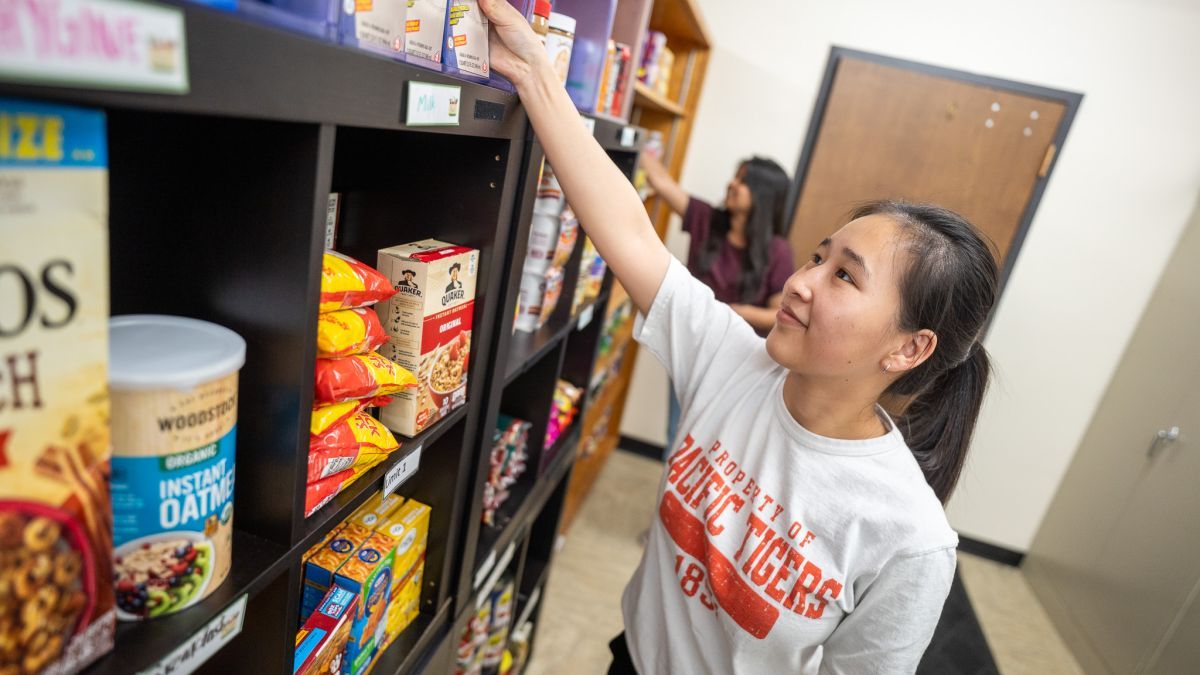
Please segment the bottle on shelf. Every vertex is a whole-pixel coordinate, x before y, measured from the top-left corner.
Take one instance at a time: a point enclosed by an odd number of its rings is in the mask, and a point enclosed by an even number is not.
[[[549,24],[552,6],[549,0],[536,0],[530,22],[534,31],[541,39],[543,46],[545,46],[549,29]]]

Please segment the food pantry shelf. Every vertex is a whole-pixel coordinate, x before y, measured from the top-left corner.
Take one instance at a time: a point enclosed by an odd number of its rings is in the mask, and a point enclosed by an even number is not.
[[[408,129],[402,122],[406,82],[425,82],[461,86],[460,126],[420,128],[431,133],[518,139],[524,132],[525,116],[514,94],[360,51],[249,22],[240,17],[182,1],[165,3],[179,7],[185,18],[190,90],[182,96],[5,84],[5,94],[93,106],[298,122],[314,122],[389,129]]]
[[[666,113],[679,117],[685,116],[686,111],[683,107],[658,93],[639,81],[635,83],[635,104],[644,108]]]
[[[373,675],[405,675],[416,672],[416,668],[430,655],[438,641],[437,639],[449,622],[452,603],[449,598],[435,614],[422,613],[400,634],[384,653],[378,657],[372,671]]]
[[[236,563],[231,570],[229,576],[215,592],[188,610],[151,620],[118,624],[115,650],[88,670],[89,674],[122,674],[142,671],[169,654],[202,627],[245,594],[249,594],[251,599],[287,569],[289,563],[284,547],[234,528],[232,556]]]
[[[472,569],[477,571],[492,554],[500,556],[517,535],[540,511],[562,478],[569,470],[575,456],[574,449],[580,440],[580,424],[574,424],[572,429],[562,435],[555,444],[557,451],[553,461],[544,474],[532,481],[526,482],[524,488],[518,487],[511,495],[505,507],[501,507],[496,514],[498,520],[507,518],[505,524],[499,527],[483,527],[480,532],[480,540],[476,552],[475,564]]]
[[[304,538],[295,546],[303,552],[314,544],[332,527],[350,516],[355,509],[383,487],[383,481],[387,472],[413,453],[419,447],[424,448],[431,445],[457,424],[465,419],[469,407],[465,406],[452,412],[445,418],[434,424],[414,438],[401,440],[401,447],[378,466],[365,474],[304,522]],[[419,479],[419,471],[408,480]]]
[[[553,318],[537,331],[532,333],[517,331],[513,334],[509,347],[509,355],[506,363],[504,384],[508,385],[527,370],[543,356],[555,347],[578,326],[580,317],[590,310],[594,313],[597,308],[605,307],[609,295],[607,291],[602,293],[594,300],[583,305],[577,315],[557,321]]]

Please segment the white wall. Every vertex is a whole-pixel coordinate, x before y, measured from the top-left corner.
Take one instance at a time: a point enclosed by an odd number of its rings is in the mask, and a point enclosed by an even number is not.
[[[752,153],[769,154],[794,171],[831,44],[1014,80],[1082,92],[1086,96],[1048,185],[986,342],[999,372],[981,417],[966,473],[948,510],[952,524],[964,535],[1023,551],[1028,547],[1113,372],[1200,191],[1200,91],[1194,70],[1200,65],[1200,4],[1189,0],[1013,0],[1007,3],[968,3],[957,0],[841,0],[759,0],[752,3],[698,0],[716,43],[683,175],[684,187],[702,197],[718,200],[737,159]],[[638,363],[622,432],[661,444],[666,383],[661,369],[644,352]]]

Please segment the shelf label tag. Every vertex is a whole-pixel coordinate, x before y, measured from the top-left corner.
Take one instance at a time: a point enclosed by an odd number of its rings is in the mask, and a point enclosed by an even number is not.
[[[593,303],[581,311],[578,318],[577,330],[582,330],[588,326],[592,320],[594,315],[595,304]]]
[[[124,0],[29,0],[7,4],[3,19],[3,45],[0,49],[0,78],[48,85],[185,94],[189,89],[184,13],[177,7]]]
[[[594,134],[595,132],[596,120],[593,118],[581,115],[582,120],[589,133]]]
[[[173,651],[149,669],[141,671],[141,675],[187,675],[193,672],[242,631],[248,594],[243,594],[240,598],[211,620]]]
[[[623,147],[632,147],[635,145],[637,136],[637,131],[635,127],[627,126],[622,129],[620,140],[620,145]]]
[[[497,555],[494,549],[485,560],[483,564],[477,572],[474,578],[472,588],[478,588],[488,576],[496,564]]]
[[[459,86],[410,81],[408,85],[408,91],[406,111],[406,124],[410,126],[459,126],[461,104],[461,90]]]
[[[385,476],[382,498],[388,498],[399,486],[416,472],[419,466],[423,446],[419,445],[401,461],[389,470]]]

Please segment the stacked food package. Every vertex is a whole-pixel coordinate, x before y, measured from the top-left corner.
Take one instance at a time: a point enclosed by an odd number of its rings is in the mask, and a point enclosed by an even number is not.
[[[605,261],[599,254],[590,238],[585,236],[578,276],[575,288],[571,311],[572,315],[578,314],[583,305],[594,300],[599,296],[607,269]]]
[[[579,411],[583,390],[567,381],[559,379],[557,383],[551,405],[551,412],[544,442],[547,449],[553,446],[574,421]]]
[[[579,222],[566,202],[552,167],[544,163],[537,194],[520,289],[518,313],[514,328],[528,332],[534,332],[541,328],[554,312],[561,295],[565,276],[564,267],[574,250],[579,230]]]
[[[329,251],[323,259],[314,405],[310,429],[310,447],[305,506],[305,516],[310,516],[363,474],[381,462],[400,446],[391,432],[368,412],[368,408],[387,404],[386,398],[417,386],[417,379],[410,371],[377,352],[387,339],[376,313],[370,306],[393,297],[395,291],[382,274],[354,259]]]
[[[661,95],[668,96],[671,82],[671,77],[675,59],[674,54],[667,46],[667,36],[659,31],[648,31],[643,48],[641,65],[638,70],[638,79],[644,84]]]
[[[633,68],[632,50],[629,45],[609,40],[604,67],[602,71],[596,107],[596,112],[621,118],[627,94],[629,77]]]
[[[306,553],[303,560],[304,586],[301,599],[301,619],[303,626],[297,636],[294,672],[357,675],[368,673],[385,649],[418,616],[431,509],[423,503],[393,495],[384,497],[378,492]]]
[[[495,672],[501,665],[509,639],[509,631],[512,623],[515,594],[515,588],[512,579],[503,579],[481,602],[475,615],[469,621],[460,639],[456,654],[456,675],[479,675],[484,672]]]
[[[529,434],[532,424],[523,420],[501,415],[498,421],[493,447],[490,456],[490,465],[487,483],[484,488],[483,505],[483,522],[488,525],[496,525],[495,516],[497,509],[509,498],[509,490],[526,470]]]

